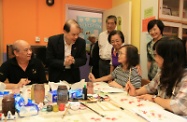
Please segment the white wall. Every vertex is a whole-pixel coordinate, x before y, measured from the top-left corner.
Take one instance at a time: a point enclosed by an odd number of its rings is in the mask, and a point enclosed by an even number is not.
[[[103,16],[103,30],[106,30],[106,23],[105,23],[107,16],[111,15],[115,15],[117,17],[121,17],[121,30],[123,33],[125,37],[125,43],[130,44],[131,42],[131,14],[132,16],[131,9],[131,1],[130,1],[119,5],[120,6],[116,6],[111,9],[104,11]]]
[[[142,26],[143,28],[142,22],[143,20],[153,16],[157,19],[158,17],[158,0],[141,0],[141,32],[140,30],[141,34],[140,47],[140,63],[142,70],[142,76],[143,78],[147,78],[148,71],[147,70],[147,52],[146,47],[148,42],[151,41],[151,38],[147,31],[146,32],[142,32]],[[151,8],[153,10],[151,15],[146,17],[144,16],[145,14],[145,10],[149,9]]]

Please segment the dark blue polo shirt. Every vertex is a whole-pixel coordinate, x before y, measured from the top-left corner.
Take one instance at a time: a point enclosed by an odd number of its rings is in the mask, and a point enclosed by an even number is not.
[[[41,83],[47,83],[46,74],[45,75],[45,70],[40,60],[39,60],[35,58],[31,58],[27,67],[25,71],[21,69],[21,68],[18,64],[16,59],[15,57],[11,59],[4,62],[0,68],[0,81],[3,82],[8,78],[10,84],[11,83],[17,83],[19,82],[21,78],[26,78],[31,81],[30,84]]]

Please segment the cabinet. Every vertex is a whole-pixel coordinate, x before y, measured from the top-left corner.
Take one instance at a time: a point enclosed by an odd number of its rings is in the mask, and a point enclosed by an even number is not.
[[[159,0],[158,18],[163,21],[166,27],[164,29],[163,35],[168,36],[177,36],[182,39],[187,39],[187,0]]]
[[[181,33],[182,31],[181,27],[181,23],[176,23],[164,21],[163,22],[165,26],[163,33],[164,36],[173,36],[182,37]]]
[[[159,17],[160,19],[165,21],[176,22],[180,23],[187,24],[187,0],[159,0]]]
[[[187,40],[187,25],[182,25],[182,38],[183,40]]]

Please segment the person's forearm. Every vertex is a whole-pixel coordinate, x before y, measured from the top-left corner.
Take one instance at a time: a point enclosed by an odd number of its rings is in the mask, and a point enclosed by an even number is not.
[[[170,104],[170,99],[165,99],[158,97],[157,96],[154,100],[154,102],[166,109],[170,111],[172,111]]]
[[[12,89],[16,87],[17,85],[18,84],[6,83],[5,82],[6,88],[7,89]]]
[[[112,65],[110,65],[110,73],[114,70],[114,66]]]
[[[122,86],[116,82],[115,81],[111,81],[109,84],[110,86],[118,88],[123,88],[123,86]]]
[[[108,76],[104,76],[100,78],[95,79],[95,82],[99,82],[112,80],[110,77],[110,75],[106,75]]]
[[[151,62],[149,61],[148,60],[147,67],[148,71],[149,71],[151,66]]]
[[[147,94],[147,91],[145,87],[144,86],[142,87],[141,88],[136,90],[136,96],[143,95],[143,94]]]

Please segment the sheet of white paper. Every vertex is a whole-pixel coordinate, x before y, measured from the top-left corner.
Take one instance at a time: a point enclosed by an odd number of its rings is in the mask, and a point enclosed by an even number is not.
[[[67,88],[69,90],[71,86],[71,84],[70,84],[66,81],[63,80],[62,82],[61,80],[59,84],[61,85],[65,85]]]
[[[59,83],[49,82],[48,84],[50,87],[52,91],[57,90],[59,85],[65,85],[67,88],[68,90],[71,86],[72,85],[65,81],[60,81]]]
[[[71,85],[71,90],[82,89],[84,87],[85,83],[85,79],[83,79],[79,82],[75,83]]]
[[[6,85],[4,83],[0,82],[0,92],[4,92],[4,91],[6,87]]]
[[[95,91],[108,92],[108,93],[113,92],[124,92],[124,90],[122,89],[111,87],[106,83],[104,82],[97,82],[95,83],[94,84],[94,89]]]
[[[187,119],[184,118],[172,113],[167,111],[163,109],[159,109],[155,107],[147,107],[137,108],[137,107],[133,109],[134,112],[140,116],[151,122],[159,122],[157,121],[162,122],[186,122],[187,120]],[[171,118],[172,116],[172,120]]]

